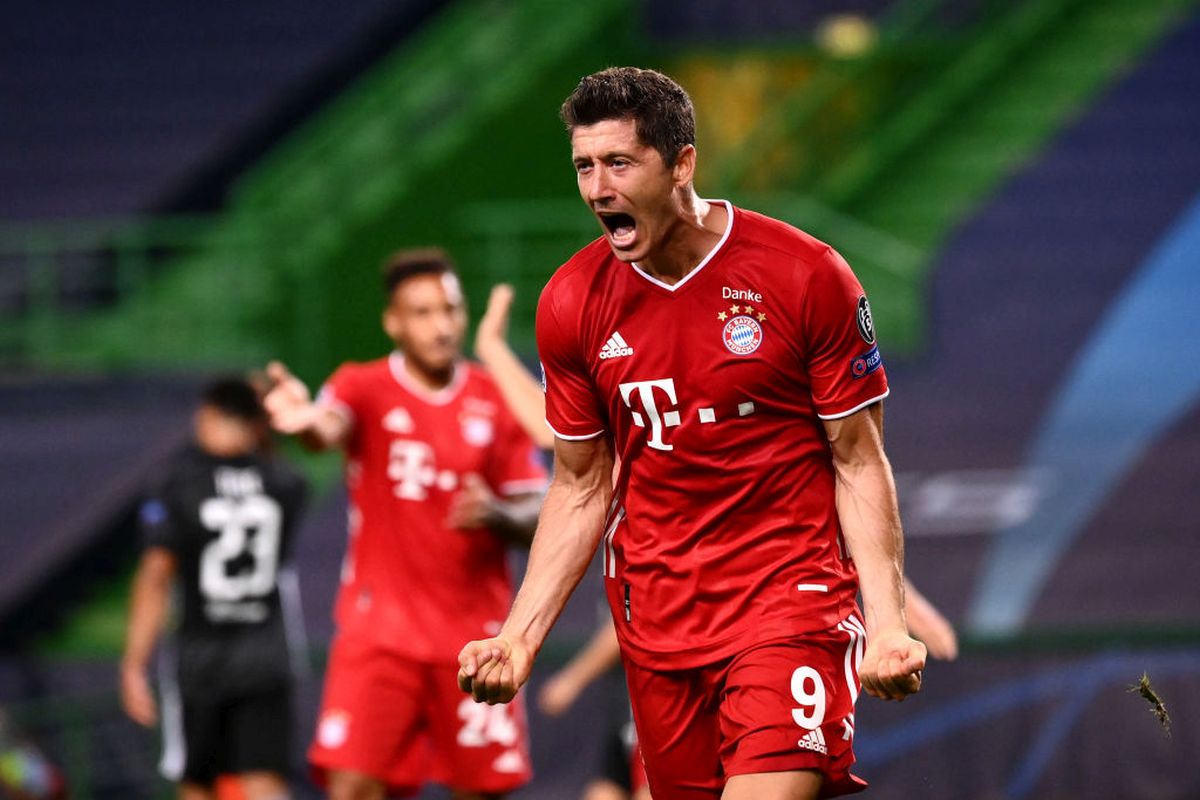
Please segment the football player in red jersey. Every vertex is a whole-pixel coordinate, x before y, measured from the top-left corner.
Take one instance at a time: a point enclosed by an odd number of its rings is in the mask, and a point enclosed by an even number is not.
[[[541,388],[507,342],[507,328],[514,296],[512,286],[500,283],[492,289],[485,312],[476,330],[475,353],[494,378],[510,409],[539,446],[552,449],[555,437],[545,423],[545,399]],[[631,721],[611,709],[596,770],[580,797],[586,800],[627,800],[632,795],[643,800],[650,797]],[[545,681],[538,695],[537,704],[544,713],[554,717],[566,713],[584,689],[620,662],[619,646],[613,622],[610,616],[571,661]],[[927,646],[929,655],[944,660],[955,660],[958,652],[957,635],[950,621],[906,578],[905,589],[907,620],[910,632]],[[623,690],[617,706],[626,703]]]
[[[413,793],[426,780],[450,786],[456,799],[497,797],[529,781],[530,770],[525,713],[520,705],[499,713],[462,697],[449,679],[462,639],[497,633],[512,596],[505,551],[510,541],[528,541],[547,479],[536,446],[515,420],[486,371],[460,358],[467,320],[462,294],[450,260],[438,250],[397,253],[386,267],[383,327],[398,349],[376,362],[342,364],[312,401],[305,386],[277,362],[268,368],[274,385],[265,402],[274,427],[317,449],[340,447],[346,454],[346,479],[350,494],[349,539],[336,610],[338,631],[332,647],[320,717],[308,759],[333,800],[381,800],[387,793]]]
[[[598,544],[652,794],[657,800],[813,798],[855,792],[866,784],[852,774],[855,701],[860,688],[880,698],[900,700],[919,690],[927,648],[908,634],[904,606],[903,542],[891,470],[883,449],[882,401],[889,392],[866,297],[852,271],[831,247],[790,226],[723,201],[702,200],[695,192],[694,114],[687,93],[660,72],[616,67],[584,78],[563,106],[581,196],[600,222],[603,235],[556,271],[538,303],[538,344],[546,380],[547,421],[556,434],[554,481],[547,496],[525,579],[499,635],[467,643],[460,654],[459,685],[477,701],[508,702],[528,678],[533,660]],[[622,466],[614,487],[610,472],[616,458]]]

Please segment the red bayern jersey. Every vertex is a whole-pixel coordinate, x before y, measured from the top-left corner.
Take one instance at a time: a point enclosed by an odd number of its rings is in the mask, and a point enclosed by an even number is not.
[[[606,588],[626,656],[649,668],[681,668],[712,662],[760,641],[833,627],[854,610],[858,576],[844,549],[835,504],[831,454],[822,421],[846,416],[886,396],[888,389],[864,292],[847,264],[827,245],[786,224],[727,204],[730,225],[710,256],[672,287],[615,258],[602,238],[580,251],[552,277],[539,302],[536,334],[546,380],[548,423],[562,439],[611,435],[622,467],[604,540]]]
[[[395,352],[386,359],[341,365],[322,389],[319,402],[332,404],[354,421],[347,449],[346,479],[350,495],[349,538],[336,610],[339,630],[368,638],[410,657],[426,661],[454,659],[464,641],[496,634],[512,600],[505,542],[494,531],[450,528],[447,523],[452,501],[467,474],[479,474],[498,495],[509,496],[544,489],[546,474],[534,443],[509,412],[491,378],[475,364],[460,363],[450,384],[436,393],[421,386],[407,373],[403,356]]]

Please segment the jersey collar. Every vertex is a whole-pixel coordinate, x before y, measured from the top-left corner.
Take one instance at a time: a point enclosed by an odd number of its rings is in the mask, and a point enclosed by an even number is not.
[[[700,261],[698,265],[680,280],[674,284],[668,284],[659,280],[647,273],[634,261],[631,265],[637,274],[654,285],[671,292],[675,292],[682,287],[702,270],[721,250],[730,236],[734,223],[734,208],[728,200],[702,198],[703,202],[723,204],[727,210],[727,226],[720,240],[708,254]]]
[[[455,399],[465,382],[466,372],[461,362],[456,362],[451,380],[445,387],[437,390],[431,390],[417,382],[408,372],[406,366],[406,359],[401,351],[397,350],[391,353],[388,358],[389,369],[393,377],[405,390],[432,405],[440,406],[448,404]]]

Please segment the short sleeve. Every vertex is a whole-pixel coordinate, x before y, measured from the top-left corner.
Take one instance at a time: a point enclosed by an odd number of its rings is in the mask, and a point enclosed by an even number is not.
[[[502,408],[495,443],[491,451],[486,479],[499,495],[509,497],[517,495],[544,491],[547,485],[548,475],[541,452],[532,439],[506,409]]]
[[[150,487],[142,499],[138,511],[138,525],[143,548],[162,547],[176,553],[180,552],[182,544],[181,520],[177,519],[178,511],[170,501],[169,482],[161,481]]]
[[[352,364],[342,364],[324,383],[318,393],[316,403],[335,408],[352,421],[358,416],[357,411],[361,402],[361,392],[360,387],[361,381],[357,380],[357,372]]]
[[[828,420],[845,417],[887,396],[889,391],[867,298],[858,280],[842,257],[830,248],[813,266],[804,293],[800,315],[806,347],[805,355],[814,406],[819,417]]]
[[[597,437],[607,429],[608,424],[593,383],[588,372],[579,341],[579,318],[561,320],[554,303],[552,282],[543,292],[539,302],[536,324],[537,342],[546,395],[546,419],[551,429],[560,439],[581,440]]]
[[[287,533],[283,556],[286,561],[294,550],[294,540],[300,526],[300,521],[307,506],[309,497],[309,487],[305,478],[286,463],[281,462],[278,466],[281,477],[281,485],[277,499],[283,507]]]
[[[306,509],[309,497],[309,487],[306,478],[289,463],[282,460],[276,460],[273,465],[278,485],[276,490],[277,500],[283,508],[285,519],[289,525],[294,527]]]

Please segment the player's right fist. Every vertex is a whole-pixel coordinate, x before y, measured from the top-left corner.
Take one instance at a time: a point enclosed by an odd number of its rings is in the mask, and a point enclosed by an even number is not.
[[[268,414],[271,426],[280,433],[295,434],[304,431],[312,425],[315,418],[316,410],[311,401],[311,396],[307,387],[280,362],[274,361],[267,366],[267,375],[271,382],[271,387],[264,398],[263,405]]]
[[[460,689],[471,696],[477,702],[485,702],[491,705],[510,702],[530,675],[533,657],[528,649],[503,637],[473,641],[468,643],[459,654],[458,684]]]

